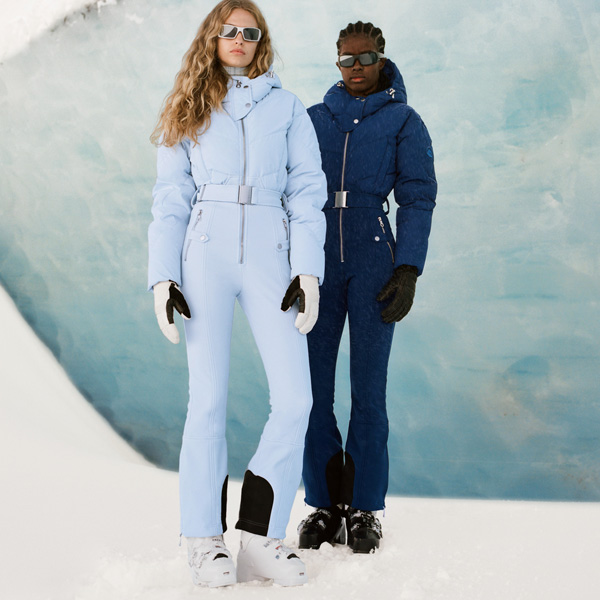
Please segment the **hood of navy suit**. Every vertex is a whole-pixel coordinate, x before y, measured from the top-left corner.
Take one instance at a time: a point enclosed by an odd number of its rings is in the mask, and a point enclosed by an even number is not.
[[[402,76],[397,67],[391,60],[387,59],[383,68],[383,73],[391,83],[386,89],[369,95],[363,98],[350,95],[347,91],[344,82],[340,81],[329,89],[324,97],[323,101],[334,117],[334,121],[341,131],[345,132],[352,131],[361,122],[363,118],[375,112],[388,103],[396,102],[406,104],[407,96]]]

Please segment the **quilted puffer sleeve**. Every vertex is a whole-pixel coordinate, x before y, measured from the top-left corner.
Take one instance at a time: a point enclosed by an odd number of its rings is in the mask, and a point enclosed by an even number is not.
[[[191,201],[196,191],[196,187],[192,176],[189,155],[189,139],[171,147],[159,146],[157,157],[157,178],[153,191],[153,200],[152,212],[154,219],[150,225],[148,232],[149,254],[148,286],[149,290],[160,281],[172,280],[181,286],[181,255],[185,234],[191,211]]]
[[[396,214],[397,233],[395,259],[395,266],[405,264],[417,267],[419,275],[423,271],[427,251],[433,211],[437,193],[437,185],[434,169],[434,158],[430,136],[423,122],[418,114],[410,108],[410,113],[397,137],[396,166],[397,175],[394,187],[394,196],[399,208]]]
[[[287,197],[287,209],[290,225],[290,248],[291,278],[301,274],[317,276],[321,285],[324,275],[324,247],[326,228],[325,218],[322,209],[327,199],[327,185],[325,176],[322,170],[319,146],[313,125],[303,105],[296,98],[293,119],[287,133],[287,142],[288,158],[287,167],[288,175],[285,193]]]

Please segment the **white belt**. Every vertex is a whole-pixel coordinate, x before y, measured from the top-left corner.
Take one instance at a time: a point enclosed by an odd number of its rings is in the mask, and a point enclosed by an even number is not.
[[[196,202],[203,201],[210,201],[229,202],[250,205],[264,205],[282,208],[283,204],[283,194],[279,192],[245,185],[228,185],[208,184],[200,187],[196,198]]]

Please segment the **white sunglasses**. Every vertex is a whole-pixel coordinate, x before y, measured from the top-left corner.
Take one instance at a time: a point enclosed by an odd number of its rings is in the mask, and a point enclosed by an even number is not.
[[[223,24],[220,32],[218,35],[219,38],[230,39],[235,39],[240,31],[244,40],[251,42],[258,42],[260,39],[262,34],[260,29],[253,27],[240,27],[228,24]]]

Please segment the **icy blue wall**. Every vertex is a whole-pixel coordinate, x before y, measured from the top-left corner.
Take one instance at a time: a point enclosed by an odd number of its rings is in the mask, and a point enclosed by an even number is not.
[[[440,189],[428,261],[411,314],[396,330],[389,380],[391,492],[416,495],[600,500],[600,420],[598,372],[600,366],[598,166],[600,162],[600,10],[597,0],[402,1],[342,2],[261,0],[280,55],[278,70],[285,85],[308,105],[318,101],[338,76],[334,66],[337,31],[351,20],[371,20],[383,27],[388,53],[404,73],[410,102],[424,118],[434,140]],[[185,349],[168,344],[155,325],[151,295],[145,292],[146,240],[155,151],[147,141],[162,100],[170,88],[182,56],[212,2],[123,0],[116,5],[74,16],[0,67],[0,279],[34,328],[59,359],[81,391],[127,440],[160,465],[175,469],[187,397]],[[232,476],[242,476],[268,411],[265,375],[242,312],[235,314],[229,414],[230,468]],[[339,362],[337,407],[340,422],[346,422],[349,410],[347,338]]]

